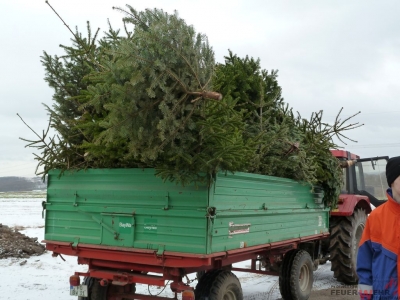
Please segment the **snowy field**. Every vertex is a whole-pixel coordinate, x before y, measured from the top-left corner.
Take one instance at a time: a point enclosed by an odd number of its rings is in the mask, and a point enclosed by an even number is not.
[[[0,259],[0,300],[45,300],[49,299],[70,300],[76,300],[76,297],[69,296],[69,277],[76,271],[85,271],[87,266],[79,266],[76,262],[76,257],[66,257],[64,262],[60,257],[54,258],[47,252],[42,255],[29,258],[25,264],[20,264],[26,259]],[[37,237],[40,242],[44,239],[44,219],[42,219],[42,209],[41,202],[45,200],[44,194],[20,195],[0,194],[0,223],[11,227],[15,227],[21,232],[31,237]],[[236,274],[239,278],[241,283],[245,300],[274,300],[281,299],[279,291],[278,277],[238,272]],[[340,285],[334,278],[328,263],[320,267],[314,274],[314,289],[318,290]],[[137,291],[144,294],[148,294],[148,288],[153,295],[174,297],[168,285],[165,289],[153,286],[137,285]],[[236,265],[242,267],[248,267],[250,263],[244,262]],[[195,286],[197,282],[195,281],[191,284]],[[194,276],[189,276],[190,280]]]

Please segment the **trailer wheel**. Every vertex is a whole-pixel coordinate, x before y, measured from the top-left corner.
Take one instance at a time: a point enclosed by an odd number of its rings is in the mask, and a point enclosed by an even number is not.
[[[88,297],[84,297],[78,296],[78,300],[88,300],[92,299],[90,297],[90,291],[92,287],[95,280],[94,278],[90,277],[85,277],[83,281],[83,284],[88,286]]]
[[[330,250],[331,270],[334,272],[334,276],[337,280],[346,284],[358,284],[358,276],[356,272],[356,267],[359,243],[364,229],[367,216],[364,209],[356,209],[352,216],[342,218],[335,224],[331,227]]]
[[[279,279],[279,285],[281,294],[284,300],[307,300],[310,295],[313,283],[313,263],[309,253],[303,250],[291,250],[285,255],[283,263],[281,267]]]
[[[283,261],[280,268],[279,277],[279,284],[280,292],[283,298],[283,299],[288,300],[293,299],[291,298],[290,287],[290,276],[291,266],[295,255],[297,251],[298,250],[291,250],[284,254],[284,256]]]
[[[201,271],[196,272],[196,277],[199,282],[200,280],[204,275],[206,272],[205,270]]]
[[[99,280],[94,280],[91,288],[90,289],[89,296],[89,300],[107,300],[107,296],[108,286],[101,286]]]
[[[243,300],[243,295],[241,286],[239,280],[232,272],[222,269],[207,272],[202,276],[197,285],[195,289],[195,300],[204,300],[206,299],[211,300]]]
[[[305,300],[309,298],[312,289],[313,281],[313,262],[308,252],[303,250],[299,250],[296,254],[293,260],[292,268],[291,273],[291,288],[293,295],[293,299],[298,300]]]

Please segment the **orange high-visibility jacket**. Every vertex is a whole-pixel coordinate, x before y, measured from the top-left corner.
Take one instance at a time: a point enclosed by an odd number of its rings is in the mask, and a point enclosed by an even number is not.
[[[399,279],[400,265],[399,261],[400,239],[400,204],[395,201],[392,197],[392,192],[389,188],[387,192],[388,201],[373,210],[367,219],[366,225],[361,239],[357,259],[357,272],[359,279],[359,290],[361,295],[361,299],[378,299],[397,300],[399,295]]]

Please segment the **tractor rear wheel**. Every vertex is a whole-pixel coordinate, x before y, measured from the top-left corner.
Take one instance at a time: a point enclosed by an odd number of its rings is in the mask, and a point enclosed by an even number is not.
[[[340,282],[347,284],[358,284],[358,276],[356,272],[356,267],[359,243],[364,229],[367,216],[364,209],[356,209],[352,216],[342,218],[337,222],[331,226],[330,230],[331,232],[329,252],[330,251],[331,269],[334,273],[334,277]]]

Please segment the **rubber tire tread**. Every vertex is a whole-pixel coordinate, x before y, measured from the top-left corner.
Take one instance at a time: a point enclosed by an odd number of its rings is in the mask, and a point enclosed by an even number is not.
[[[93,285],[93,283],[95,279],[91,277],[85,277],[83,281],[83,285],[84,284],[88,286],[88,297],[82,297],[78,296],[78,300],[89,300],[90,298],[90,291]]]
[[[202,277],[203,277],[206,272],[207,271],[202,270],[204,271],[200,271],[196,272],[196,277],[198,281],[199,282]]]
[[[94,280],[92,286],[89,297],[89,300],[107,300],[107,294],[108,286],[101,286],[99,280]]]
[[[280,268],[279,275],[279,287],[281,295],[284,300],[293,300],[291,292],[290,283],[290,276],[292,263],[295,256],[298,251],[297,249],[295,249],[288,251],[284,256],[283,261]]]
[[[219,292],[222,286],[226,284],[232,284],[234,285],[231,291],[235,292],[236,300],[243,300],[243,295],[241,286],[240,282],[236,276],[235,274],[234,274],[230,271],[226,270],[226,271],[219,273],[219,274],[212,283],[212,285],[210,291],[209,300],[220,300],[221,298],[222,297],[218,297]]]
[[[293,300],[307,300],[310,296],[313,284],[313,262],[309,253],[303,250],[299,250],[294,256],[290,270],[290,286],[291,296]],[[299,273],[301,268],[304,264],[308,264],[309,276],[310,280],[308,290],[304,293],[300,290],[299,281]]]
[[[237,288],[236,292],[236,296],[237,300],[243,300],[243,295],[241,287],[240,282],[236,276],[231,271],[222,269],[214,270],[213,271],[207,272],[202,276],[195,289],[195,300],[222,300],[217,296],[221,288],[226,282],[235,284]]]
[[[208,298],[209,290],[207,291],[208,290],[210,285],[215,279],[218,274],[224,270],[221,269],[217,269],[209,271],[208,271],[199,279],[197,284],[195,288],[195,299],[198,300],[204,300],[207,296]]]
[[[356,244],[358,248],[359,240],[357,240],[355,235],[359,226],[365,227],[367,216],[364,209],[356,209],[352,216],[344,217],[331,228],[330,246],[329,248],[331,264],[331,269],[334,273],[334,277],[340,282],[347,284],[358,284],[358,276],[356,272],[356,261],[354,261],[354,254],[352,253],[353,245]]]

